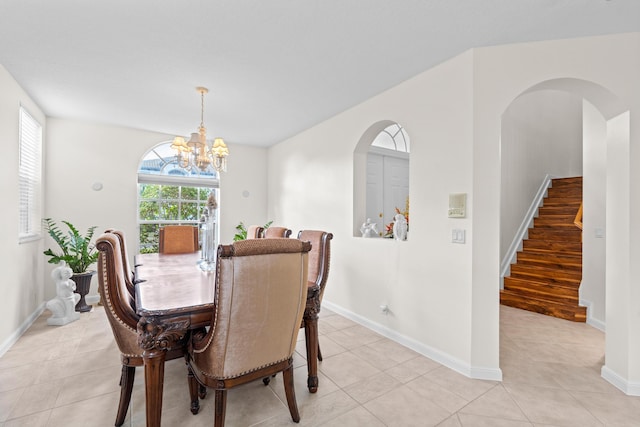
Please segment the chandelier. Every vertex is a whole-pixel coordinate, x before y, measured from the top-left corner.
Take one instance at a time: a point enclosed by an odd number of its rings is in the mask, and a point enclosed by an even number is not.
[[[216,137],[210,146],[206,139],[206,129],[203,122],[204,108],[204,95],[208,93],[208,89],[204,87],[197,87],[196,89],[201,95],[201,120],[198,132],[191,133],[190,139],[186,142],[184,137],[176,136],[171,145],[171,149],[176,150],[176,162],[179,167],[188,170],[198,169],[200,171],[205,171],[211,166],[218,172],[226,171],[227,167],[227,158],[229,151],[223,139]]]

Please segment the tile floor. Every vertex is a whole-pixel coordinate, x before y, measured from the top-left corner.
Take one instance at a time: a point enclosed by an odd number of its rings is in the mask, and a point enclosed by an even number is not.
[[[320,365],[320,387],[317,394],[307,393],[304,341],[299,341],[295,362],[295,381],[302,426],[439,426],[443,427],[476,426],[640,426],[640,398],[626,396],[601,378],[599,373],[604,357],[604,334],[585,324],[578,324],[501,306],[501,364],[504,382],[471,380],[334,313],[324,310],[320,322],[320,339],[324,360]],[[78,321],[62,327],[46,326],[46,311],[0,360],[0,427],[28,426],[33,427],[113,426],[119,395],[119,355],[102,307],[98,306]],[[267,388],[260,381],[230,390],[228,399],[226,426],[275,426],[294,425],[289,416],[281,380],[278,375]],[[201,402],[201,412],[194,417],[189,411],[186,368],[180,359],[166,365],[163,417],[163,426],[212,426],[212,394]],[[130,409],[124,426],[145,426],[143,372],[139,367]]]

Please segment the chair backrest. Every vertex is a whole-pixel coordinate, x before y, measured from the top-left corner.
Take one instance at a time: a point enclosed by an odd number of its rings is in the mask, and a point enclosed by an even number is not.
[[[252,225],[247,228],[247,234],[246,239],[254,239],[261,238],[263,237],[264,229],[262,226],[254,225]]]
[[[159,229],[159,252],[169,254],[191,253],[199,251],[198,228],[190,225],[167,225]]]
[[[125,275],[124,275],[127,288],[133,300],[135,300],[135,283],[134,270],[130,266],[128,257],[128,253],[126,243],[125,235],[123,231],[115,229],[108,229],[104,232],[114,234],[118,238],[120,245],[120,250],[122,258],[122,262]],[[133,307],[135,308],[135,304]]]
[[[201,348],[194,348],[193,353],[198,365],[207,376],[219,379],[234,378],[291,358],[295,349],[298,332],[306,304],[307,288],[307,271],[309,243],[293,239],[250,239],[219,246],[215,296],[216,304],[212,326]]]
[[[285,227],[274,226],[270,226],[264,230],[263,235],[264,238],[289,238],[292,232],[293,231]]]
[[[117,344],[122,354],[132,357],[140,357],[142,352],[137,342],[137,324],[139,317],[133,308],[133,301],[127,288],[119,238],[114,233],[103,233],[96,241],[96,247],[100,253],[98,259],[99,292],[101,296],[107,317],[110,323]]]
[[[330,262],[330,241],[333,237],[333,233],[317,230],[301,230],[298,234],[298,239],[304,241],[309,241],[312,246],[309,257],[308,281],[316,283],[320,289],[320,300],[322,300],[329,272]]]

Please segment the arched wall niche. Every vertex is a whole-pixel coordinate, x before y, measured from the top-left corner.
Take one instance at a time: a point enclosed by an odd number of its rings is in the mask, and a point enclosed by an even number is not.
[[[390,127],[398,127],[407,138],[406,144],[407,151],[409,145],[408,137],[405,130],[400,123],[389,120],[381,120],[371,125],[361,136],[354,150],[353,159],[354,165],[353,169],[354,173],[353,194],[353,237],[360,237],[361,233],[360,229],[367,216],[367,183],[368,167],[368,157],[371,152],[372,144],[380,134]],[[389,218],[379,219],[378,231],[384,233],[384,224],[389,222]],[[409,152],[406,152],[405,160],[407,167],[406,179],[408,188],[408,162]],[[404,210],[405,204],[404,199],[398,207]],[[408,199],[408,189],[406,198]]]

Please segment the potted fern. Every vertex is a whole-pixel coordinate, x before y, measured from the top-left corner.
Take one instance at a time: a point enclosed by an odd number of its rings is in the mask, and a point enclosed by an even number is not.
[[[49,258],[48,262],[54,264],[65,262],[73,272],[72,280],[76,283],[76,291],[81,297],[76,305],[75,310],[81,312],[91,311],[91,306],[87,305],[85,297],[89,290],[92,277],[96,271],[90,271],[89,267],[97,261],[98,257],[98,253],[91,241],[97,226],[93,226],[89,227],[86,233],[82,234],[74,225],[67,221],[61,221],[68,229],[65,233],[56,222],[49,218],[44,218],[44,224],[45,228],[51,238],[58,244],[60,251],[55,252],[50,248],[43,252]]]

